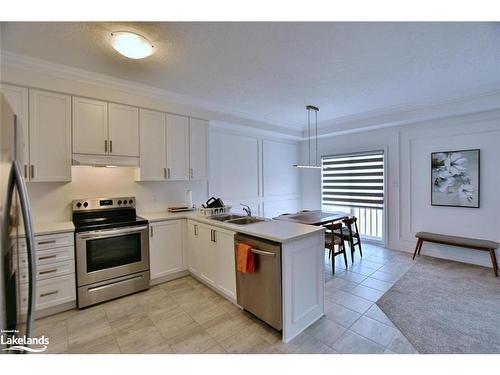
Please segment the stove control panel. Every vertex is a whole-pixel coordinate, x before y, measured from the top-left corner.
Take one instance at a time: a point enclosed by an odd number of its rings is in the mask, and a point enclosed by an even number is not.
[[[118,197],[116,198],[93,198],[79,199],[73,200],[72,205],[73,212],[74,211],[97,210],[102,209],[109,209],[126,207],[127,208],[135,208],[135,197]]]

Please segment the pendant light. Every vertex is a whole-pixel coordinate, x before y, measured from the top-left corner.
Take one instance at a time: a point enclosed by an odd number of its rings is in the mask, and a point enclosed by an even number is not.
[[[317,106],[309,105],[305,107],[308,112],[308,165],[292,165],[297,168],[319,169],[323,168],[318,164],[318,140],[317,125],[318,121],[317,112],[320,110]],[[315,119],[315,155],[314,164],[311,163],[311,111],[314,111]]]

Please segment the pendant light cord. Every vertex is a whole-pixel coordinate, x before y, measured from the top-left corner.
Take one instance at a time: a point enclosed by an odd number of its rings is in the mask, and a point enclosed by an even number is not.
[[[311,140],[310,117],[310,109],[308,109],[308,164],[310,167],[311,163],[311,153],[310,155],[311,149]]]
[[[315,111],[315,166],[318,166],[318,126],[317,115],[317,111]]]

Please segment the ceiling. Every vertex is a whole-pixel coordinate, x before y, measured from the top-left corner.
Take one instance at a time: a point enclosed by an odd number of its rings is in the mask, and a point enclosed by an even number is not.
[[[303,127],[307,119],[305,106],[311,103],[320,107],[319,122],[403,106],[467,95],[500,88],[500,23],[216,23],[122,23],[116,22],[100,23],[33,23],[15,22],[2,24],[2,49],[160,88],[227,107],[273,124],[298,129]],[[144,60],[129,60],[116,53],[109,45],[110,31],[129,30],[139,32],[151,40],[155,47],[155,54]]]

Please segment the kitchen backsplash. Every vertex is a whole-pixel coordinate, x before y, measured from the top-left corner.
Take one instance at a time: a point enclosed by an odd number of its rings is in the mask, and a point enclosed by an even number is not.
[[[136,168],[121,168],[72,167],[72,183],[28,183],[28,192],[35,222],[54,222],[71,220],[71,201],[78,198],[101,197],[132,196],[137,197],[137,212],[153,212],[164,211],[169,205],[183,204],[186,190],[192,190],[193,202],[197,206],[207,200],[207,181],[174,181],[152,182],[135,182]]]

